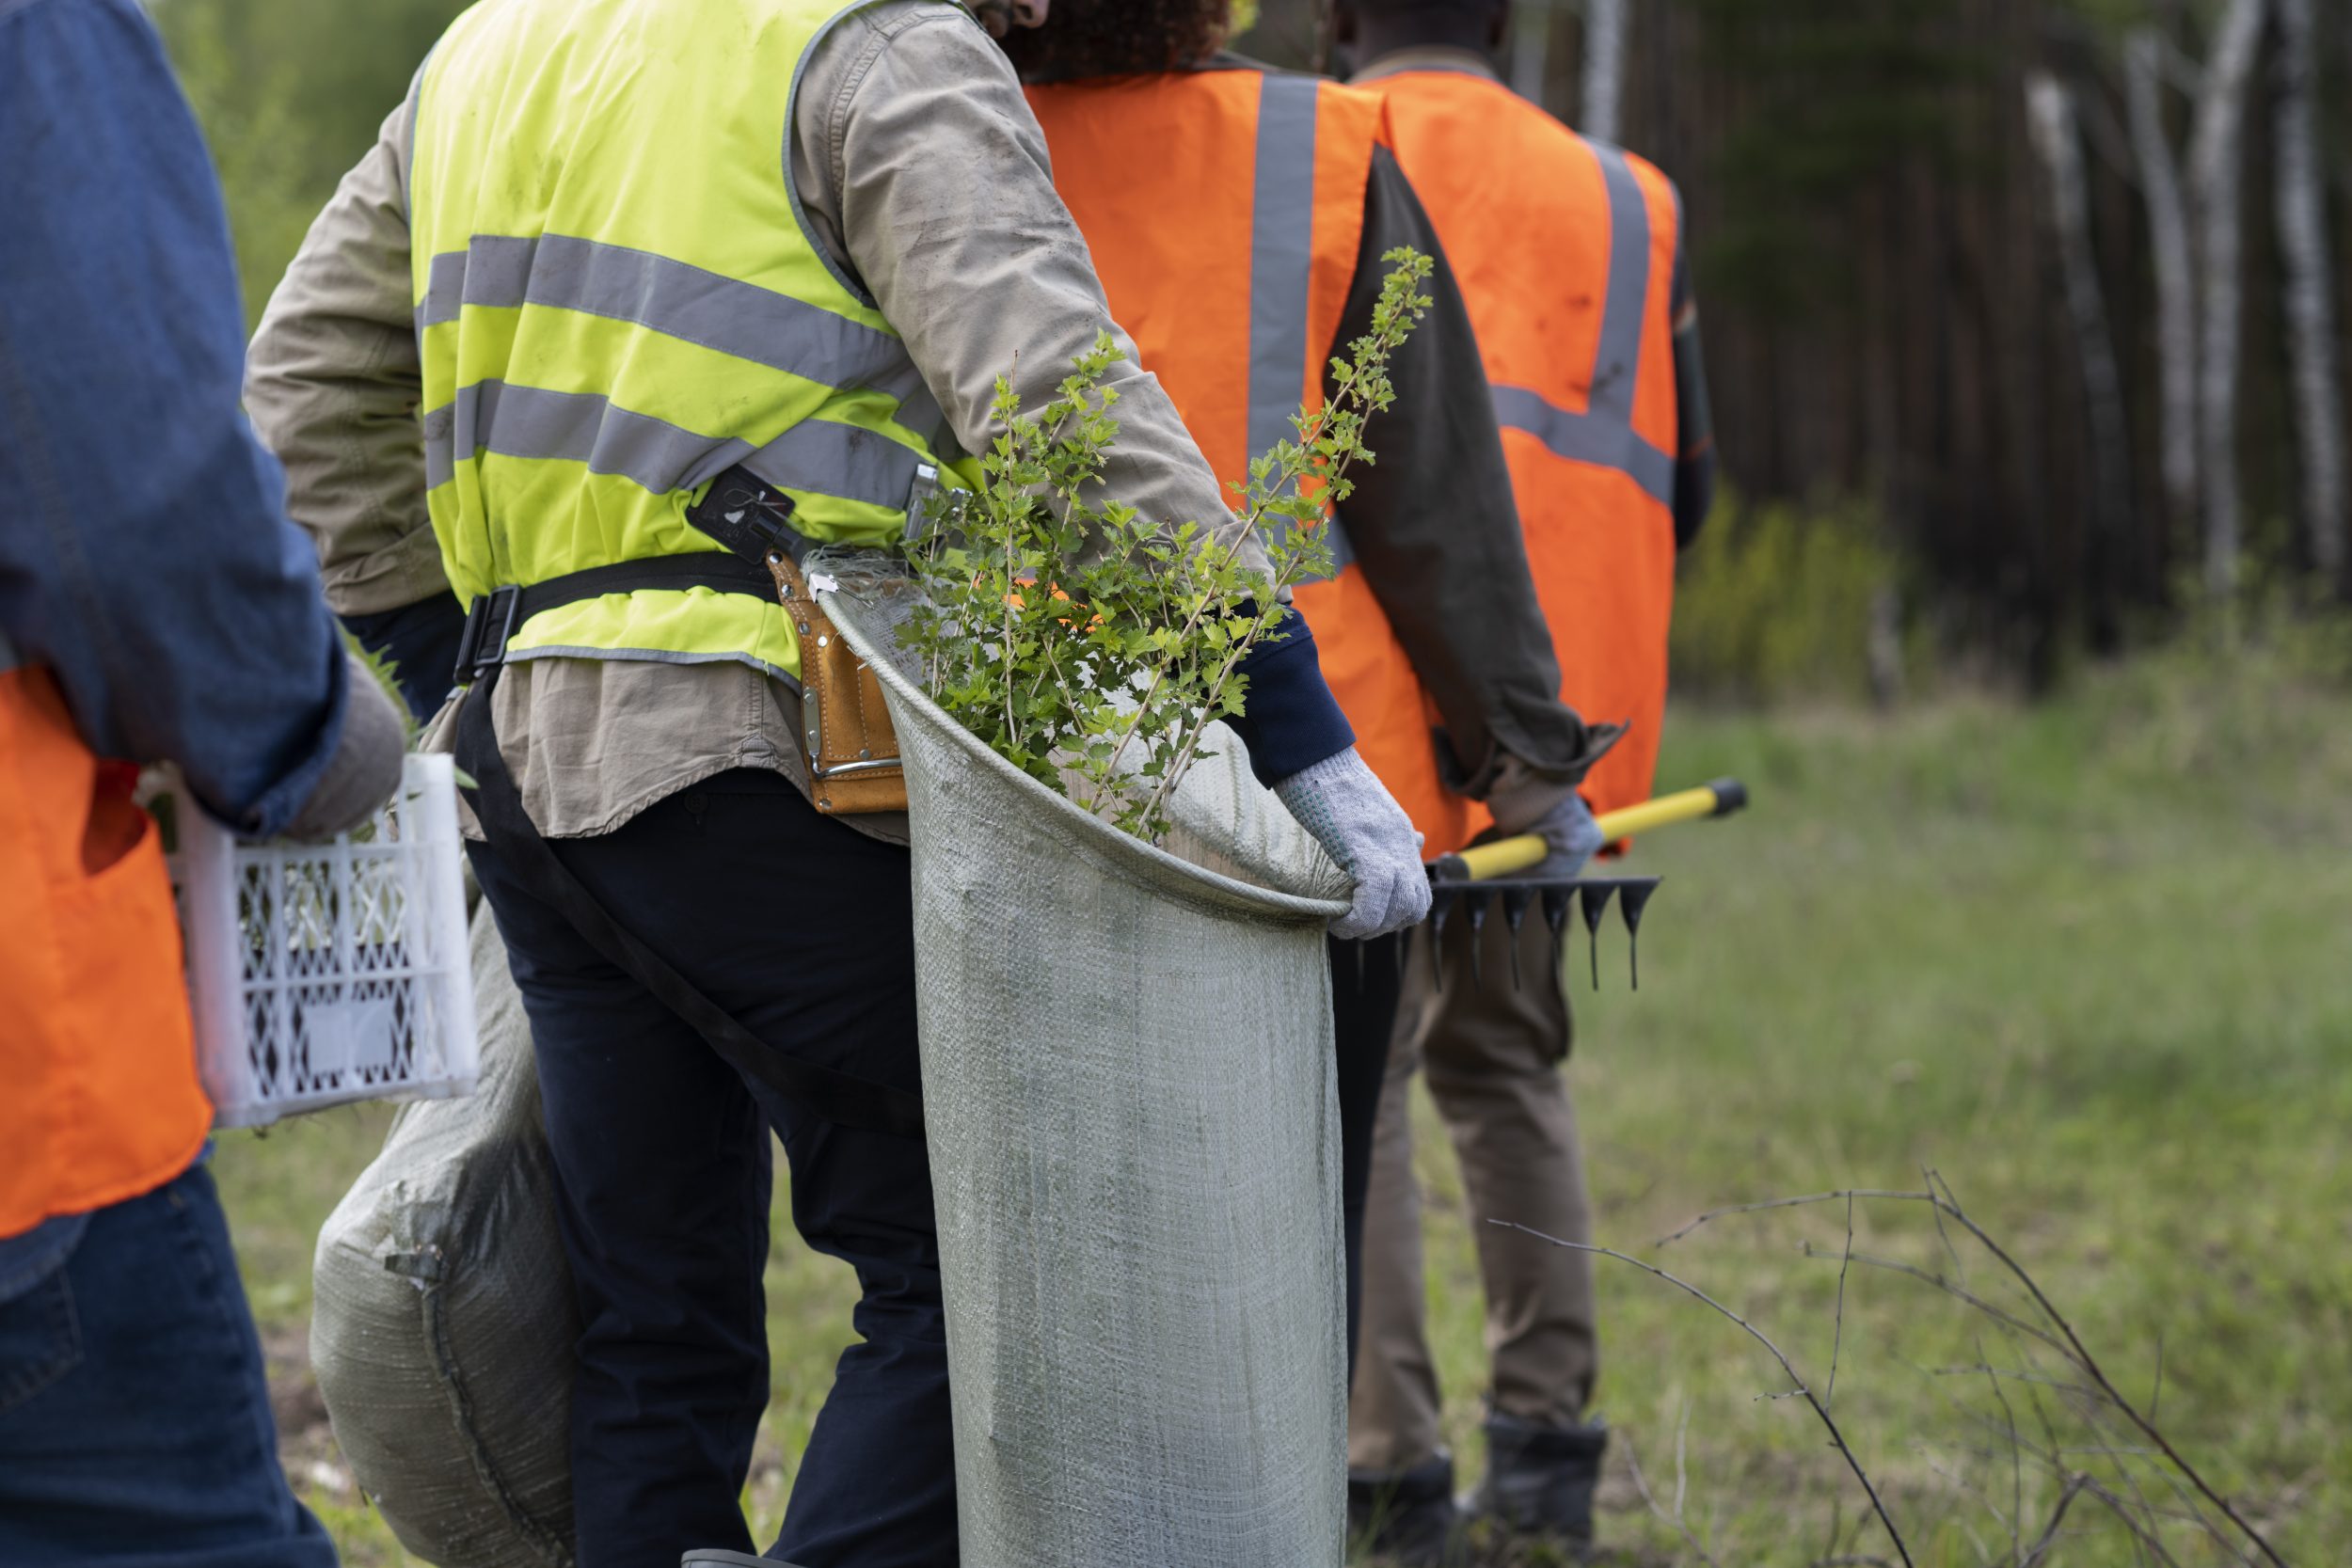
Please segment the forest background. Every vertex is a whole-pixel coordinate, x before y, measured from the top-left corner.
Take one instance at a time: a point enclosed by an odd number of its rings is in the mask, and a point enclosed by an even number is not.
[[[1518,0],[1504,64],[1521,92],[1661,164],[1682,189],[1725,481],[1716,516],[1681,568],[1661,787],[1737,772],[1757,792],[1748,817],[1642,844],[1636,863],[1669,879],[1646,924],[1638,995],[1605,942],[1599,991],[1579,979],[1575,1082],[1603,1243],[1688,1276],[1772,1335],[1832,1407],[1904,1539],[1899,1546],[1774,1363],[1737,1329],[1654,1277],[1602,1260],[1603,1408],[1614,1425],[1603,1533],[1628,1564],[2345,1562],[2352,1512],[2352,990],[2344,980],[2352,867],[2352,644],[2343,372],[2352,287],[2352,6],[2313,0]],[[152,0],[226,183],[249,310],[257,313],[315,213],[395,106],[455,0]],[[310,1244],[384,1123],[371,1109],[225,1139],[218,1161],[272,1363],[291,1471],[354,1563],[408,1562],[342,1465],[306,1367]],[[1954,1248],[1915,1200],[1864,1199],[1724,1219],[1661,1252],[1652,1243],[1712,1204],[1853,1188],[1915,1189],[1936,1167],[2095,1348],[2114,1384],[2279,1556],[2265,1558],[2078,1369],[1949,1294],[1954,1283],[2042,1323],[1979,1248]],[[770,1298],[776,1392],[746,1507],[772,1526],[844,1332],[848,1279],[792,1242],[780,1208]],[[1441,1129],[1420,1098],[1421,1167],[1431,1195],[1432,1329],[1463,1481],[1476,1475],[1484,1361],[1471,1229]],[[1295,67],[1324,53],[1311,0],[1270,0],[1241,49]]]

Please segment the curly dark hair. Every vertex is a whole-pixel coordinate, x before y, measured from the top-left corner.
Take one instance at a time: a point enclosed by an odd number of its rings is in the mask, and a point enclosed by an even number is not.
[[[1210,56],[1221,47],[1228,34],[1232,0],[1054,0],[1043,26],[1015,30],[1000,42],[1025,82],[1041,83],[1136,74],[1187,68]]]

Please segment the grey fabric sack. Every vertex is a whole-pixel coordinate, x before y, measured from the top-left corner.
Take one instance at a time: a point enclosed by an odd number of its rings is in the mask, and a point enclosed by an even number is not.
[[[884,683],[909,780],[923,1088],[946,1291],[962,1568],[1335,1568],[1344,1558],[1344,1370],[1338,1135],[1326,926],[1347,900],[1348,880],[1249,773],[1242,745],[1219,725],[1177,796],[1167,851],[1120,833],[1001,760],[924,697],[858,626],[893,649],[887,608],[834,594],[827,609]]]
[[[358,1481],[408,1551],[444,1568],[569,1568],[573,1559],[567,1417],[577,1329],[568,1272],[557,1229],[553,1168],[545,1141],[530,1030],[487,904],[473,914],[471,951],[482,1058],[478,1090],[469,1099],[415,1102],[401,1109],[382,1150],[326,1221],[315,1252],[310,1354],[337,1440]]]

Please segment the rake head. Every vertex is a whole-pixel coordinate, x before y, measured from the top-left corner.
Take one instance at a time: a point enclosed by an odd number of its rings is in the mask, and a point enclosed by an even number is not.
[[[1613,898],[1628,937],[1631,984],[1638,990],[1638,935],[1644,912],[1662,879],[1656,876],[1576,878],[1506,877],[1469,881],[1433,876],[1431,911],[1427,918],[1433,983],[1442,990],[1440,949],[1448,926],[1458,920],[1470,928],[1472,983],[1483,985],[1483,931],[1488,916],[1499,908],[1510,935],[1510,979],[1515,990],[1524,983],[1518,937],[1530,911],[1539,911],[1557,946],[1569,936],[1571,911],[1580,911],[1587,935],[1594,988],[1598,987],[1598,941],[1603,919]]]

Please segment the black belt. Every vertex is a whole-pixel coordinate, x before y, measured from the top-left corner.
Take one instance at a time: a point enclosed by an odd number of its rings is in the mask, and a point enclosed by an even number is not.
[[[746,594],[773,603],[777,592],[772,575],[764,567],[727,552],[713,551],[612,562],[527,585],[498,587],[475,599],[469,610],[460,642],[454,676],[456,685],[471,684],[503,662],[510,637],[534,615],[577,602],[643,590],[682,591],[699,586],[721,592]]]
[[[617,920],[577,878],[530,820],[494,735],[492,699],[512,634],[533,614],[609,594],[700,586],[776,601],[774,578],[765,569],[730,554],[712,552],[612,563],[528,585],[496,588],[470,606],[461,644],[456,679],[469,686],[455,726],[455,763],[471,777],[470,801],[489,846],[534,895],[560,911],[593,948],[633,978],[696,1032],[731,1066],[803,1108],[840,1126],[917,1139],[923,1136],[920,1096],[914,1092],[810,1063],[776,1050],[736,1020]]]

